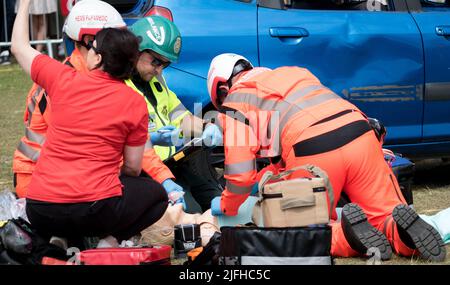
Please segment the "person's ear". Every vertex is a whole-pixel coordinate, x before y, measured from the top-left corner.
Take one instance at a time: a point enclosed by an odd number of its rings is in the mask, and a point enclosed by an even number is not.
[[[98,53],[96,53],[95,64],[95,65],[97,68],[101,67],[102,63],[102,55]]]
[[[223,95],[221,96],[227,95],[229,91],[229,87],[225,84],[223,84],[218,87],[219,91],[219,94]]]

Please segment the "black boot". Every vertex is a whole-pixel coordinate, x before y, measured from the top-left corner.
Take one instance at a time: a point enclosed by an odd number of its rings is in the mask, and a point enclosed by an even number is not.
[[[413,209],[406,205],[397,205],[394,209],[392,216],[397,225],[398,232],[401,240],[410,248],[418,250],[422,258],[431,261],[439,262],[440,261],[444,261],[446,257],[446,249],[443,241],[440,235],[435,228],[430,225],[420,218],[417,213]]]
[[[369,223],[365,214],[361,208],[356,204],[350,203],[343,206],[341,223],[344,234],[351,248],[360,253],[361,255],[368,256],[369,249],[374,248],[379,249],[381,260],[387,260],[391,258],[392,254],[392,249],[385,235],[379,231]]]

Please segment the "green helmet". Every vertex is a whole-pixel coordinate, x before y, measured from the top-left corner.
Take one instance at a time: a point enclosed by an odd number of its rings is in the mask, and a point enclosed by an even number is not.
[[[181,35],[178,29],[173,22],[161,16],[151,16],[140,19],[129,28],[139,39],[139,49],[141,52],[145,50],[151,50],[163,56],[172,62],[177,61],[178,59],[181,48]]]

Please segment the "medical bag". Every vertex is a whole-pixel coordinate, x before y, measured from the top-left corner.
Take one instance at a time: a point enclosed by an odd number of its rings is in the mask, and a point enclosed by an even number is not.
[[[318,225],[311,227],[284,227],[286,228],[274,227],[270,228],[264,227],[222,227],[219,250],[219,265],[332,265],[333,261],[330,253],[331,247],[331,227],[328,225]]]
[[[163,245],[156,245],[148,247],[135,247],[113,248],[103,248],[91,249],[82,251],[77,254],[77,261],[82,265],[171,265],[170,257],[171,255],[171,246]]]

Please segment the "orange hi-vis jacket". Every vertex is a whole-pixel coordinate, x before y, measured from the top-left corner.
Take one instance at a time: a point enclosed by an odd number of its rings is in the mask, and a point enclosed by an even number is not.
[[[25,173],[29,174],[33,173],[36,164],[40,154],[41,149],[45,141],[47,129],[51,119],[51,106],[50,101],[44,89],[34,83],[28,94],[26,103],[27,105],[24,115],[25,134],[21,139],[17,148],[15,151],[13,161],[13,173]],[[150,142],[146,143],[143,162],[143,170],[159,183],[163,182],[165,179],[174,177],[170,170],[164,165],[154,150]],[[75,48],[72,54],[64,62],[74,68],[79,72],[87,73],[88,71],[86,63],[79,50]]]
[[[29,174],[33,173],[35,166],[40,155],[41,149],[46,139],[46,134],[51,115],[51,110],[50,101],[44,89],[35,83],[34,83],[28,94],[26,102],[27,106],[24,113],[25,134],[21,139],[17,148],[14,154],[13,163],[13,173],[25,173]],[[74,49],[72,55],[65,60],[65,64],[71,65],[79,72],[87,73],[88,71],[85,60],[78,49]]]
[[[148,139],[145,145],[144,155],[142,163],[142,169],[149,175],[157,182],[161,184],[164,180],[169,179],[174,179],[175,177],[167,166],[163,163],[153,147],[151,141],[150,136],[148,136]]]
[[[236,215],[240,205],[246,200],[257,180],[256,157],[281,157],[283,166],[287,169],[296,168],[294,145],[299,145],[303,142],[350,124],[364,124],[363,128],[369,130],[369,126],[365,117],[354,105],[343,99],[327,88],[312,74],[308,70],[297,67],[282,67],[274,70],[263,68],[255,68],[247,72],[233,85],[223,103],[221,113],[218,117],[220,125],[223,129],[224,136],[226,188],[222,194],[221,203],[221,208],[224,213],[231,216]]]

